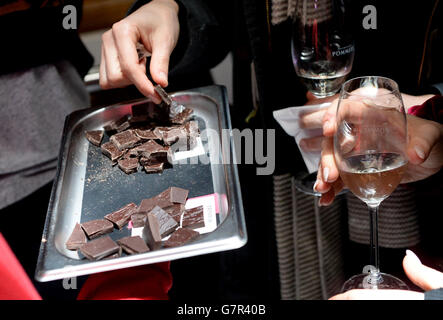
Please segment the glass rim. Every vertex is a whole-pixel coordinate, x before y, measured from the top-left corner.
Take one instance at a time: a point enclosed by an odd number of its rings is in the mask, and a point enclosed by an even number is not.
[[[344,93],[350,95],[362,97],[366,97],[366,95],[359,94],[350,92],[349,91],[345,89],[346,85],[357,80],[359,80],[371,78],[381,79],[391,83],[393,86],[391,92],[387,93],[377,94],[377,96],[392,95],[390,94],[396,93],[401,94],[399,88],[398,83],[394,80],[390,78],[382,76],[361,76],[350,79],[349,79],[343,83],[340,92],[340,96]]]

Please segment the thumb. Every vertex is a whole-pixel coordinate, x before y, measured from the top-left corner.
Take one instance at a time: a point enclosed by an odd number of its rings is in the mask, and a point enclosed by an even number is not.
[[[152,54],[150,64],[150,71],[152,79],[158,84],[164,87],[168,87],[168,73],[170,57],[172,49],[167,43],[161,41],[153,42],[152,49]]]
[[[417,117],[408,115],[408,122],[409,140],[408,147],[407,151],[410,162],[416,165],[420,164],[426,161],[434,147],[439,141],[440,137],[440,132],[439,128],[429,121],[424,120]],[[429,163],[425,163],[426,168],[435,165],[429,161]]]
[[[418,257],[410,250],[406,250],[406,255],[403,260],[403,267],[406,274],[411,281],[425,291],[431,290],[443,287],[443,273],[422,264]]]

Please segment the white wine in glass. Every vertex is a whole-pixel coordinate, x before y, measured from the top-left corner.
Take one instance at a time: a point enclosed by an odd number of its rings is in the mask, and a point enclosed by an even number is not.
[[[393,80],[382,77],[361,77],[350,80],[343,84],[340,94],[336,116],[336,124],[337,128],[334,138],[334,156],[343,182],[354,195],[367,204],[369,213],[370,229],[370,264],[363,269],[363,273],[352,277],[344,284],[342,291],[361,288],[380,289],[408,289],[407,285],[399,279],[391,275],[380,272],[380,267],[378,241],[378,210],[380,203],[390,195],[400,183],[408,163],[406,154],[407,138],[407,127],[406,116],[400,92],[397,85]]]

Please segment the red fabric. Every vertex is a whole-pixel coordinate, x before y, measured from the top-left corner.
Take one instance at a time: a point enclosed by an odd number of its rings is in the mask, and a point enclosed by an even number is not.
[[[172,276],[170,272],[170,262],[159,263],[106,272],[90,275],[82,287],[77,298],[79,300],[168,300],[168,293],[172,286]]]
[[[0,232],[0,300],[41,300],[40,296],[18,260],[10,248],[2,234]]]
[[[421,105],[413,106],[408,109],[408,114],[409,114],[425,119],[433,121],[440,123],[443,123],[443,96],[437,95],[426,101]]]

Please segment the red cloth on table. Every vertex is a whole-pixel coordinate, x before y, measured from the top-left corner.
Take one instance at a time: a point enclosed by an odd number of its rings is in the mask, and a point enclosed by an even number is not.
[[[41,300],[40,296],[18,260],[10,248],[7,242],[0,232],[0,300]]]
[[[77,299],[82,300],[168,300],[168,293],[172,286],[172,276],[170,272],[170,262],[163,262],[163,263],[134,267],[90,275],[82,287]]]
[[[170,272],[170,262],[160,263],[94,274],[89,276],[79,292],[78,300],[164,300],[168,299],[168,293],[172,285],[172,276]],[[41,300],[41,297],[1,233],[0,234],[0,300]]]

